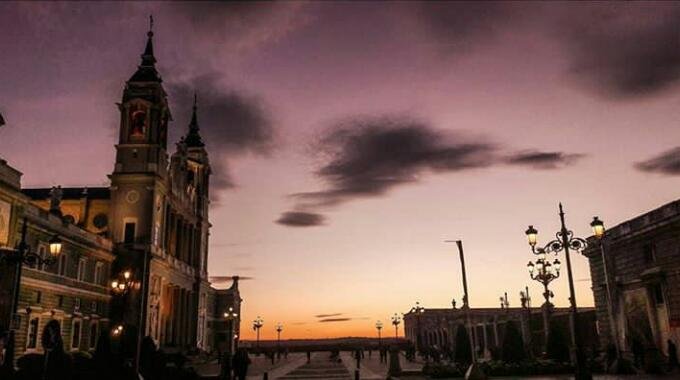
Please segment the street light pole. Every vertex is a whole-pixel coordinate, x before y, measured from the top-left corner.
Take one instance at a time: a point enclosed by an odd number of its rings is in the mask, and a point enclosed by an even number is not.
[[[33,252],[31,252],[26,240],[27,230],[27,218],[24,216],[21,232],[21,239],[15,249],[0,249],[0,263],[9,266],[15,265],[15,273],[13,281],[12,297],[12,301],[10,310],[9,333],[6,351],[3,366],[7,369],[11,371],[14,367],[15,331],[17,329],[18,317],[17,312],[19,301],[22,271],[23,264],[34,264],[40,266],[50,266],[56,263],[58,257],[61,253],[63,242],[56,234],[49,241],[49,256],[45,257]]]
[[[280,347],[281,333],[283,329],[283,325],[281,323],[277,323],[276,327],[277,335],[277,347],[279,351],[280,349]]]
[[[259,353],[260,328],[263,326],[264,321],[262,320],[260,316],[256,316],[258,317],[253,321],[253,329],[256,330],[256,348]]]
[[[375,325],[378,335],[378,341],[379,347],[380,349],[382,345],[381,342],[381,331],[383,327],[383,323],[379,320],[378,320]]]
[[[392,324],[394,325],[395,329],[395,340],[398,340],[398,327],[401,322],[401,318],[399,317],[397,313],[395,313],[392,318]],[[395,343],[396,345],[396,342]]]
[[[610,327],[611,338],[613,341],[616,352],[616,356],[615,360],[607,371],[615,373],[623,373],[625,370],[624,360],[618,336],[618,326],[614,317],[613,304],[613,293],[611,289],[611,283],[609,279],[609,274],[607,258],[605,252],[605,229],[604,224],[596,215],[590,225],[593,230],[594,236],[598,239],[602,263],[607,299],[607,309]]]
[[[585,248],[587,244],[585,240],[581,238],[573,236],[573,232],[567,229],[565,222],[565,216],[561,202],[559,205],[559,213],[561,225],[560,231],[556,235],[556,240],[551,241],[544,247],[536,249],[538,231],[531,226],[526,232],[533,253],[538,255],[550,253],[556,254],[564,250],[566,259],[569,288],[570,293],[571,331],[571,338],[574,351],[574,362],[575,376],[576,380],[588,380],[593,378],[587,366],[577,331],[578,321],[578,316],[570,254],[571,250],[579,251]]]
[[[455,242],[458,248],[461,265],[462,277],[464,292],[463,307],[466,317],[466,326],[469,334],[469,338],[472,357],[472,362],[465,375],[465,380],[482,380],[487,378],[486,374],[480,368],[477,363],[477,359],[476,344],[471,320],[469,298],[467,282],[465,262],[462,241],[460,240],[447,240],[444,242]]]
[[[416,328],[417,332],[416,339],[416,352],[419,352],[421,349],[421,337],[422,333],[421,326],[421,314],[425,312],[425,308],[421,306],[418,300],[413,308],[409,311],[415,315],[416,319]]]
[[[558,258],[551,264],[546,258],[545,253],[541,253],[535,262],[528,261],[527,267],[530,275],[530,278],[542,284],[544,288],[543,297],[544,295],[545,302],[542,306],[543,321],[545,344],[547,345],[550,327],[550,316],[552,305],[549,298],[553,297],[553,293],[549,291],[548,284],[560,277],[560,270],[561,264]]]

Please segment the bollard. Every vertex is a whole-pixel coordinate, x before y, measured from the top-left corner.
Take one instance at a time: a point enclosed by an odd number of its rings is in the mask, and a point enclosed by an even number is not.
[[[356,380],[360,380],[360,372],[358,368],[357,370],[356,368],[355,373],[354,379]]]
[[[268,380],[268,372],[265,371],[263,375],[263,380]]]

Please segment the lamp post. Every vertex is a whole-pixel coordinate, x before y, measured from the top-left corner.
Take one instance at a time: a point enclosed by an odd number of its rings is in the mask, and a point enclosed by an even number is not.
[[[624,370],[623,359],[621,352],[620,343],[618,337],[618,326],[614,317],[613,306],[613,293],[611,289],[611,283],[609,279],[608,263],[605,252],[604,242],[606,229],[603,223],[596,215],[590,225],[591,225],[594,235],[598,239],[601,256],[606,293],[607,301],[607,309],[610,326],[611,339],[613,340],[616,353],[616,358],[608,370],[615,373],[618,373]]]
[[[551,265],[550,261],[546,258],[546,253],[540,253],[536,262],[529,261],[527,266],[531,279],[536,281],[542,284],[544,289],[543,295],[546,302],[542,305],[544,333],[546,345],[548,340],[550,325],[550,315],[552,307],[550,300],[553,295],[552,291],[549,290],[549,284],[560,276],[561,263],[557,257]]]
[[[281,333],[283,329],[283,325],[279,322],[276,326],[277,338],[277,347],[279,351],[280,349]]]
[[[421,306],[420,305],[418,301],[417,301],[414,307],[411,308],[410,313],[415,314],[416,320],[416,328],[417,332],[416,339],[416,352],[420,351],[421,347],[421,323],[420,318],[421,314],[425,312],[425,308]]]
[[[394,325],[395,329],[395,340],[398,340],[398,327],[401,322],[401,319],[397,313],[395,313],[391,319],[392,319],[392,322],[390,322]]]
[[[383,323],[379,320],[378,320],[375,325],[376,329],[377,329],[378,337],[379,348],[381,348],[381,331],[383,327]]]
[[[11,314],[11,319],[9,327],[9,334],[5,356],[4,366],[8,369],[13,369],[14,361],[15,335],[15,331],[18,327],[19,318],[17,314],[19,299],[22,270],[22,265],[25,263],[31,265],[46,266],[50,266],[56,263],[62,249],[63,243],[61,239],[55,234],[49,241],[49,256],[44,257],[37,253],[32,252],[26,241],[27,229],[27,218],[24,216],[21,232],[21,239],[15,249],[0,249],[0,263],[9,266],[15,265],[15,272],[13,284],[12,302],[10,310]]]
[[[259,354],[259,352],[260,329],[263,325],[264,321],[263,320],[260,316],[256,316],[258,317],[253,321],[253,328],[256,332],[256,348]]]
[[[111,290],[114,294],[121,295],[127,293],[133,284],[132,276],[132,272],[129,270],[124,270],[118,277],[117,279],[112,280],[110,284]]]
[[[227,311],[222,314],[227,321],[228,327],[228,353],[231,354],[233,353],[234,349],[233,345],[235,340],[234,327],[234,322],[238,317],[238,313],[230,306]]]
[[[592,379],[592,375],[587,367],[577,331],[578,319],[573,276],[570,257],[570,250],[580,251],[587,246],[586,240],[574,236],[573,232],[566,228],[563,207],[561,203],[559,205],[559,214],[561,225],[560,231],[556,233],[556,239],[549,242],[543,247],[536,248],[538,231],[531,225],[525,232],[532,252],[540,258],[551,253],[557,254],[564,251],[567,265],[567,271],[570,295],[571,327],[571,338],[574,351],[574,362],[575,380],[581,380]]]
[[[507,295],[507,291],[506,293],[505,291],[504,296],[499,297],[500,305],[502,310],[504,310],[508,311],[509,305],[509,301]]]
[[[462,280],[464,292],[462,309],[465,312],[466,326],[469,338],[472,362],[465,373],[465,380],[483,380],[487,378],[486,374],[482,371],[477,362],[477,353],[475,336],[471,320],[468,288],[464,254],[462,240],[445,240],[444,243],[456,243],[459,252],[459,256],[461,267]]]

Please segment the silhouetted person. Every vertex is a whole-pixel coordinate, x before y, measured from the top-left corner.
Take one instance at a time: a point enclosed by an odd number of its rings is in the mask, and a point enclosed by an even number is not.
[[[45,360],[43,380],[59,380],[70,379],[72,375],[71,364],[71,358],[64,352],[59,321],[51,320],[44,327],[41,339],[41,344],[46,355]]]
[[[225,380],[231,380],[232,378],[233,360],[232,356],[229,351],[225,351],[220,358],[220,379]]]
[[[307,359],[307,363],[310,363],[311,361],[311,352],[309,351],[306,352]]]
[[[157,348],[153,340],[150,336],[145,336],[141,342],[140,359],[140,365],[139,370],[145,380],[153,380],[158,379],[162,374],[158,372],[157,363],[158,361]]]
[[[637,337],[635,337],[632,341],[631,348],[634,358],[634,363],[636,367],[641,368],[644,364],[644,349],[643,345]]]
[[[233,358],[233,368],[235,377],[239,380],[245,380],[247,375],[249,365],[250,365],[251,361],[248,356],[247,350],[240,348],[236,353]]]
[[[668,338],[667,345],[668,350],[668,354],[669,360],[668,358],[669,369],[671,370],[675,369],[678,365],[677,348],[675,344],[669,339]]]

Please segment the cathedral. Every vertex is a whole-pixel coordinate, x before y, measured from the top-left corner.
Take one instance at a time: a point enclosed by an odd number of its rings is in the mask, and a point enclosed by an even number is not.
[[[172,115],[154,56],[153,32],[149,30],[140,65],[125,84],[118,108],[120,120],[115,162],[108,187],[22,189],[19,181],[21,174],[3,162],[0,168],[11,175],[0,179],[0,202],[6,203],[7,240],[1,246],[12,247],[18,242],[21,219],[28,223],[29,245],[36,249],[52,231],[64,240],[64,252],[54,267],[24,269],[18,306],[17,353],[39,351],[35,337],[48,320],[59,319],[65,344],[76,350],[93,350],[99,334],[106,333],[131,343],[145,336],[151,337],[158,346],[166,350],[199,349],[209,351],[233,347],[238,331],[222,331],[221,308],[232,307],[240,314],[240,299],[237,277],[230,289],[217,291],[208,281],[207,262],[210,230],[209,213],[209,187],[211,171],[208,153],[200,133],[197,102],[195,96],[190,123],[173,152],[168,150],[168,130]],[[227,295],[231,305],[217,302]]]

